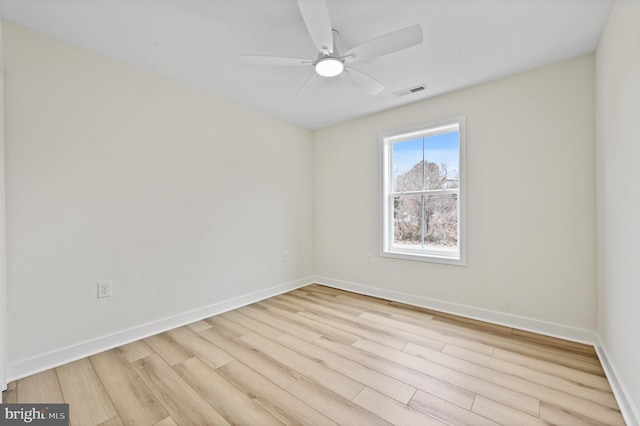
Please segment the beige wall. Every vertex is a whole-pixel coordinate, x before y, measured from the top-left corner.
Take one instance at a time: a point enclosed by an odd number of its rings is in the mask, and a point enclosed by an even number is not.
[[[638,330],[640,323],[640,247],[640,168],[638,164],[640,157],[640,24],[640,1],[618,0],[614,5],[596,54],[597,187],[598,295],[598,334],[626,394],[631,411],[635,413],[636,421],[640,421],[640,334]]]
[[[373,294],[386,294],[390,291],[445,302],[451,306],[473,307],[476,313],[486,310],[516,318],[522,317],[587,330],[595,329],[595,273],[594,126],[593,56],[589,55],[565,62],[402,107],[315,132],[314,136],[315,248],[315,272],[328,279],[374,288]],[[467,174],[468,267],[464,267],[384,258],[379,257],[379,133],[466,114]],[[373,264],[366,264],[368,254],[375,256]]]
[[[8,246],[8,359],[9,365],[86,341],[306,277],[312,273],[311,132],[196,91],[189,88],[5,23],[4,36],[6,75],[6,151]],[[96,300],[96,281],[112,280],[113,297]],[[289,251],[289,263],[282,263],[282,251]]]

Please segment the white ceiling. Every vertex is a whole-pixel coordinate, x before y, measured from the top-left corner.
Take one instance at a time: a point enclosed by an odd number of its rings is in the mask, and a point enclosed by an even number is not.
[[[414,24],[421,24],[425,43],[374,60],[359,62],[354,67],[369,74],[386,85],[386,89],[375,97],[360,92],[340,78],[316,79],[295,98],[295,93],[314,72],[311,67],[271,67],[239,63],[238,54],[261,54],[316,59],[317,51],[309,36],[295,0],[0,0],[0,13],[2,18],[50,36],[186,84],[311,129],[315,129],[581,55],[593,52],[602,33],[612,0],[326,0],[333,27],[340,32],[342,51],[375,37]],[[399,98],[391,93],[425,83],[429,90]]]

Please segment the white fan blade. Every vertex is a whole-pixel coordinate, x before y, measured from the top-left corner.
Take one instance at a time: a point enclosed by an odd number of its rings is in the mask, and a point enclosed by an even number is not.
[[[342,74],[343,78],[351,84],[361,90],[371,95],[376,95],[386,88],[383,84],[365,73],[349,67],[346,67]]]
[[[319,51],[333,53],[333,36],[332,27],[328,10],[325,0],[298,0],[299,8],[311,38]]]
[[[416,24],[375,38],[361,44],[345,52],[344,56],[347,62],[353,62],[370,59],[388,54],[405,49],[423,42],[423,33],[420,25]]]
[[[296,66],[302,66],[309,65],[314,62],[311,60],[297,58],[283,57],[270,56],[254,55],[239,55],[238,58],[241,62],[253,64],[264,65]]]
[[[298,98],[298,96],[303,90],[306,87],[313,81],[320,76],[316,73],[314,73],[310,78],[306,80],[304,84],[297,90],[294,96],[294,100],[296,98]]]

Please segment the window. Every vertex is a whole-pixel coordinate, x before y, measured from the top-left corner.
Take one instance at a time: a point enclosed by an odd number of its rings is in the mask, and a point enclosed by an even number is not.
[[[465,197],[464,116],[429,124],[416,128],[381,135],[382,163],[382,256],[465,265]]]

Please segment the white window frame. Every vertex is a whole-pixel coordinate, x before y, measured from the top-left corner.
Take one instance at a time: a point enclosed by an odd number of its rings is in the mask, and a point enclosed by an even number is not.
[[[436,121],[417,126],[380,134],[381,206],[381,227],[381,248],[380,255],[384,257],[466,266],[466,153],[465,116],[457,116],[452,118]],[[397,246],[393,244],[393,199],[397,194],[410,195],[415,192],[409,192],[393,193],[392,188],[392,145],[396,143],[422,137],[451,132],[455,126],[459,132],[459,189],[415,191],[416,195],[431,193],[437,193],[441,194],[458,193],[458,250],[436,249],[420,249]]]

